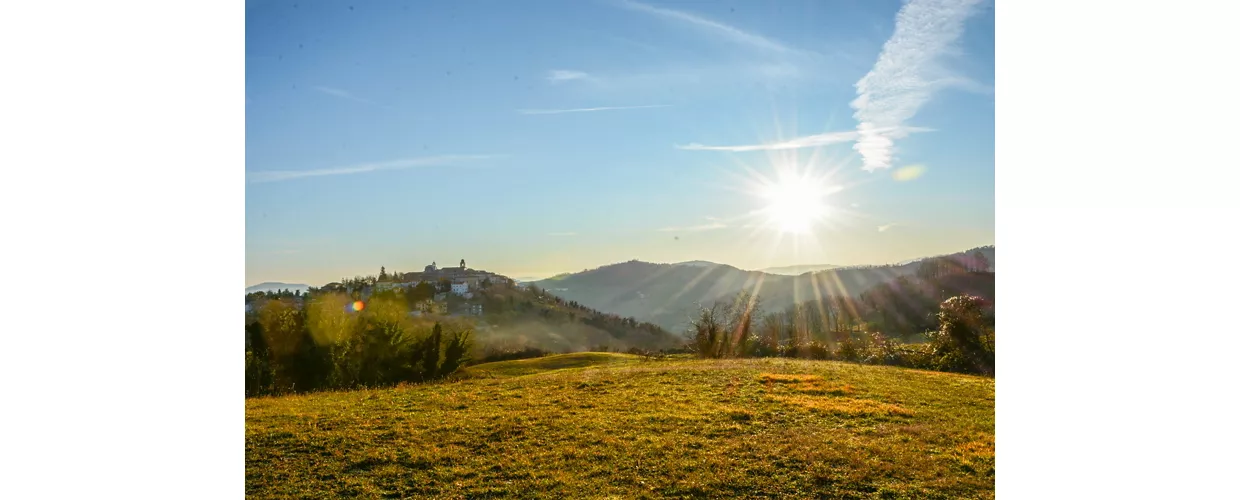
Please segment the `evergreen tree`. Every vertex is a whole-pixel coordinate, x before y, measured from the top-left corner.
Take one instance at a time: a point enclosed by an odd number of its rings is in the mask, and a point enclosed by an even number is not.
[[[440,349],[442,337],[442,328],[439,322],[435,322],[431,335],[427,338],[423,347],[423,357],[422,361],[423,375],[423,379],[427,380],[434,379],[438,374],[438,369],[440,361]]]
[[[446,376],[455,372],[460,366],[469,361],[468,354],[471,343],[470,333],[468,330],[455,333],[449,342],[446,349],[443,363],[439,370],[440,376]]]

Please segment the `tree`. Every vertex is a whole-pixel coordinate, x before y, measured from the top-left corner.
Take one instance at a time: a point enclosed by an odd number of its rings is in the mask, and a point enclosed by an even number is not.
[[[691,322],[692,332],[692,347],[699,357],[708,358],[719,358],[721,341],[724,336],[722,322],[718,310],[718,304],[709,308],[700,306],[698,317]]]
[[[761,325],[761,338],[764,344],[764,348],[770,352],[774,352],[778,351],[781,341],[781,333],[786,330],[784,319],[784,315],[780,312],[767,313],[763,318]]]
[[[974,264],[979,272],[985,272],[989,270],[990,264],[988,260],[984,254],[980,250],[973,253],[973,258]]]
[[[731,303],[725,306],[725,317],[726,325],[729,336],[726,342],[726,350],[721,354],[725,356],[746,356],[750,353],[755,321],[755,317],[760,316],[760,297],[754,295],[748,291],[742,291],[735,296]]]
[[[963,295],[950,298],[941,303],[939,312],[937,316],[940,326],[938,330],[927,334],[938,365],[936,369],[994,375],[994,331],[993,324],[985,312],[983,299],[973,296]]]
[[[442,328],[440,323],[436,322],[433,327],[432,333],[425,341],[423,348],[422,370],[424,380],[429,380],[437,377],[440,360],[440,349],[442,337]]]
[[[386,271],[385,267],[381,266],[381,271],[379,275],[378,280],[383,281],[387,280],[389,277],[386,272]]]
[[[462,365],[469,361],[469,352],[472,345],[471,332],[467,330],[455,332],[446,347],[443,364],[439,369],[440,376],[447,376],[452,374]]]
[[[928,281],[937,276],[937,264],[934,259],[924,259],[919,265],[916,271],[917,278]]]
[[[262,327],[261,322],[254,322],[246,325],[247,339],[246,374],[246,395],[253,396],[264,394],[270,391],[272,382],[271,358]]]

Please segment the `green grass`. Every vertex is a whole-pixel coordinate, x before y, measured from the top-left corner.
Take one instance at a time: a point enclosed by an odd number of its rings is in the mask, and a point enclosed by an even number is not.
[[[553,355],[537,358],[487,363],[473,366],[464,370],[463,376],[483,378],[490,377],[513,377],[564,369],[568,369],[604,365],[619,365],[639,362],[642,357],[630,354],[590,352],[592,353],[580,353]]]
[[[833,362],[770,359],[649,361],[621,354],[586,353],[476,365],[461,379],[448,383],[246,400],[246,487],[248,496],[297,498],[376,497],[661,498],[789,497],[794,498],[988,498],[994,497],[994,380],[980,377]]]

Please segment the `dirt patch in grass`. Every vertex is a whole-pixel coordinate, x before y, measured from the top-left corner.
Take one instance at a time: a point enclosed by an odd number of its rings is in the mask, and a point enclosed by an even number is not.
[[[819,375],[805,374],[789,374],[763,373],[759,375],[759,381],[765,384],[797,384],[816,383],[823,382],[823,377]]]

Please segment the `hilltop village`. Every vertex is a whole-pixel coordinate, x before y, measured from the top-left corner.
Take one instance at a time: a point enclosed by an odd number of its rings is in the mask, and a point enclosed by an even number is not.
[[[431,290],[428,299],[419,303],[411,314],[420,315],[425,313],[479,316],[483,315],[482,304],[472,302],[476,291],[484,288],[517,286],[513,280],[501,275],[487,271],[468,268],[463,258],[457,267],[440,267],[434,261],[420,272],[388,273],[385,268],[381,268],[379,275],[343,279],[303,293],[293,293],[287,291],[251,294],[247,294],[246,313],[256,310],[264,300],[276,297],[291,299],[293,306],[302,307],[310,296],[316,293],[346,293],[361,301],[368,301],[373,294],[400,289],[407,291],[420,287]]]

